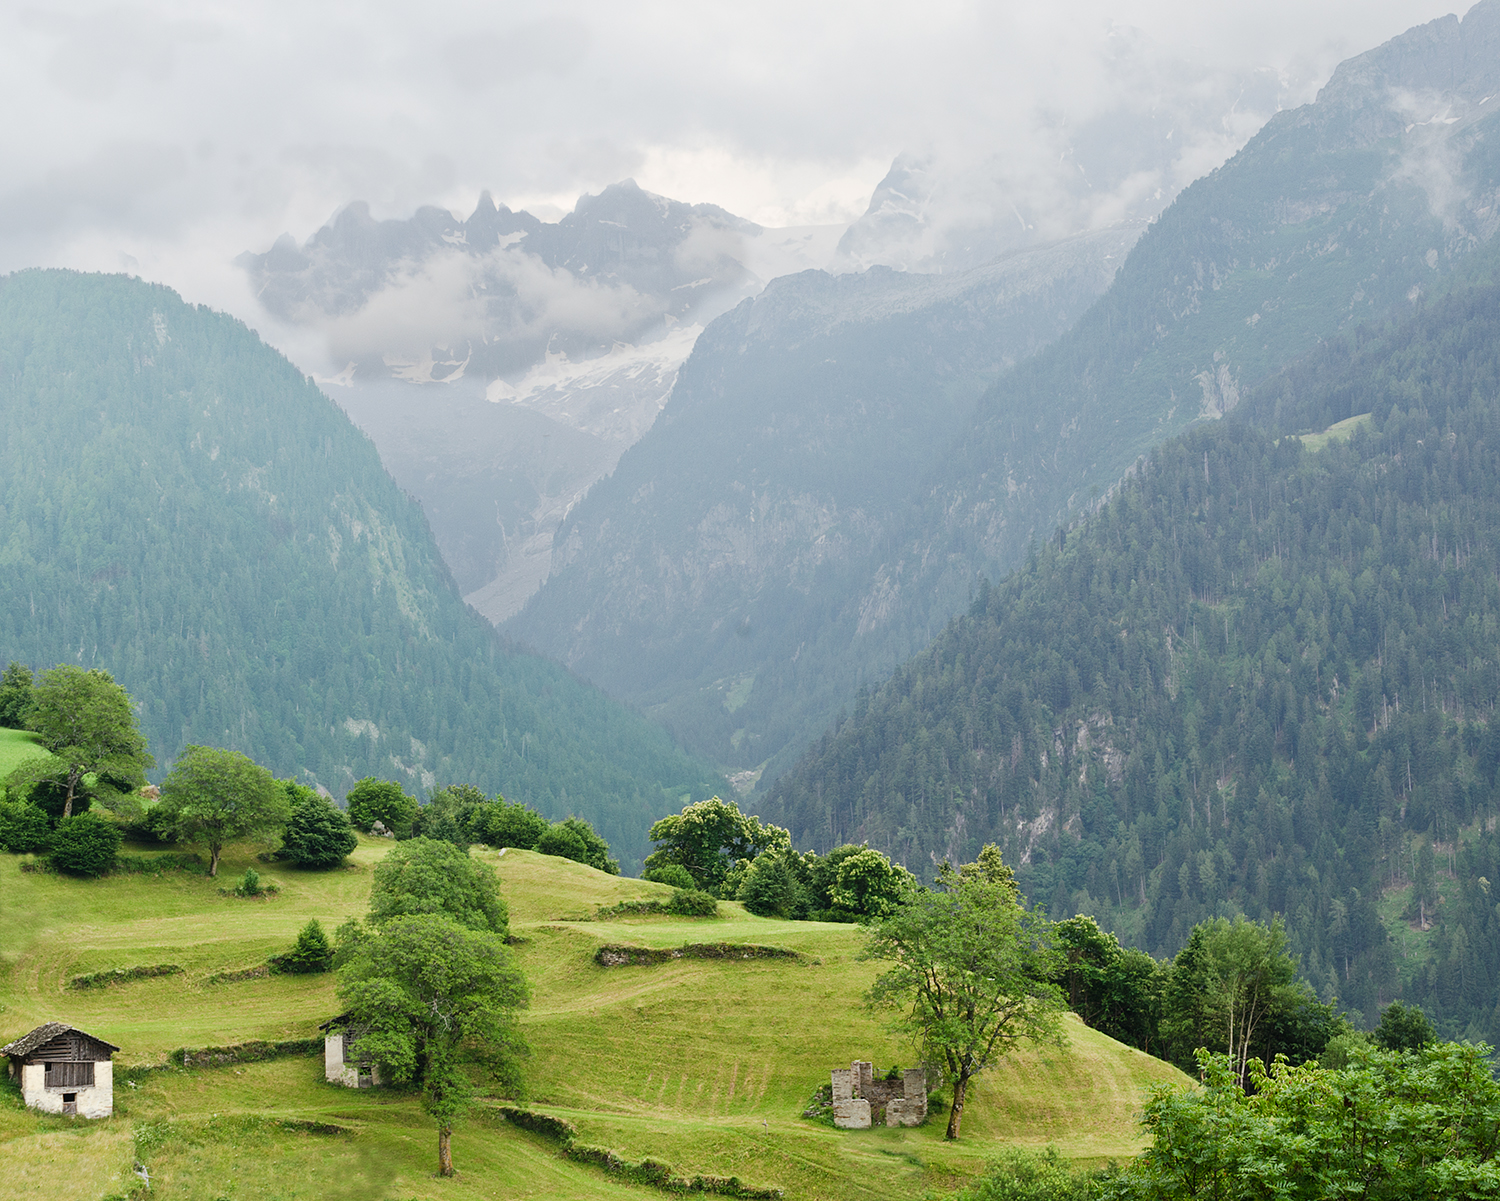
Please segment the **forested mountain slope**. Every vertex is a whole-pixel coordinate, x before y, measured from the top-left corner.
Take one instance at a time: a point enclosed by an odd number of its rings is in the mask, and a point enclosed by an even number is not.
[[[686,794],[714,789],[715,777],[677,750],[663,732],[547,661],[511,650],[459,597],[416,504],[384,472],[375,448],[316,387],[242,325],[221,314],[185,305],[171,290],[127,278],[30,271],[0,279],[0,400],[7,418],[0,439],[0,656],[44,667],[62,660],[106,668],[132,693],[160,768],[190,742],[240,749],[279,773],[321,783],[338,794],[367,773],[400,779],[413,789],[467,780],[560,817],[570,811],[590,818],[630,861],[642,855],[645,828]]]
[[[790,380],[788,354],[759,363],[739,354],[726,314],[719,342],[705,333],[660,421],[616,471],[631,487],[599,488],[575,511],[565,537],[582,536],[553,567],[555,582],[511,628],[608,687],[668,714],[683,737],[725,762],[749,768],[769,758],[768,782],[861,682],[880,678],[906,647],[917,648],[967,603],[980,576],[1007,573],[1068,514],[1112,488],[1139,455],[1198,421],[1222,417],[1250,388],[1339,331],[1402,313],[1461,282],[1492,249],[1500,201],[1500,0],[1485,0],[1464,17],[1435,20],[1342,65],[1313,104],[1279,114],[1227,164],[1189,187],[1136,243],[1108,291],[1067,333],[998,379],[957,426],[930,430],[946,438],[912,479],[869,468],[895,494],[888,513],[869,529],[867,556],[828,568],[824,525],[807,521],[779,546],[748,520],[753,496],[786,505],[797,492],[765,488],[712,440],[670,433],[669,418],[701,403],[693,370],[732,372],[740,422],[829,395],[811,369]],[[767,587],[693,591],[735,653],[719,655],[712,674],[685,660],[675,640],[683,623],[676,597],[721,562]],[[943,349],[923,360],[925,329],[883,335],[891,389],[910,407],[944,394]],[[764,638],[759,605],[793,628],[798,612],[819,613],[817,637]],[[644,540],[634,534],[637,508],[671,517],[670,535]],[[767,477],[802,451],[767,442],[754,468]],[[859,440],[838,443],[821,429],[804,440],[856,463]],[[742,716],[713,712],[711,687],[735,701],[753,679]],[[671,444],[649,473],[638,469],[656,447]],[[741,514],[730,540],[719,514]],[[808,562],[820,570],[800,577],[791,564]]]
[[[1429,1008],[1455,1035],[1500,1037],[1500,920],[1490,892],[1500,877],[1500,787],[1500,347],[1500,288],[1458,292],[1406,324],[1338,340],[1272,381],[1229,419],[1170,441],[1097,513],[1038,547],[1011,578],[984,591],[926,652],[905,665],[776,786],[762,814],[819,849],[863,838],[925,873],[944,855],[958,862],[987,840],[999,841],[1028,894],[1058,915],[1093,911],[1153,952],[1175,952],[1194,923],[1217,913],[1283,914],[1307,979],[1367,1015],[1398,994]],[[1344,422],[1333,437],[1300,439],[1291,433]]]

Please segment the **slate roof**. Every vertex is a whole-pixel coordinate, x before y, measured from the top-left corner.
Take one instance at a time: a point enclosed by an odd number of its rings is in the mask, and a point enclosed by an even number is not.
[[[60,1035],[74,1031],[116,1052],[121,1048],[64,1023],[56,1022],[47,1022],[18,1039],[0,1048],[0,1054],[15,1056],[25,1056]]]
[[[348,1025],[352,1015],[349,1011],[332,1018],[318,1026],[318,1030],[328,1032]]]

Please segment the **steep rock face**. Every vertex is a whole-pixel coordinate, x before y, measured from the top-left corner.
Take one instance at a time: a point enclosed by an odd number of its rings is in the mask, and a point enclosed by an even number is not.
[[[1342,66],[1313,104],[1278,115],[1232,161],[1186,190],[1138,243],[1110,291],[1067,337],[996,385],[979,404],[975,422],[958,443],[946,474],[933,476],[928,508],[896,562],[922,604],[929,582],[945,573],[1004,572],[1069,513],[1112,486],[1149,447],[1197,420],[1215,419],[1233,408],[1244,391],[1339,330],[1386,315],[1399,315],[1487,263],[1490,240],[1500,219],[1500,34],[1500,2],[1485,0],[1461,22],[1450,17],[1422,26]]]
[[[850,643],[883,618],[880,600],[850,602],[902,523],[916,487],[968,418],[975,398],[990,380],[1061,333],[1105,286],[1139,231],[1122,228],[1010,256],[977,270],[948,276],[909,275],[881,268],[846,277],[810,272],[781,279],[708,327],[681,373],[672,399],[652,430],[570,516],[559,533],[549,582],[505,631],[561,656],[578,672],[641,705],[721,760],[751,769],[795,739],[866,668],[849,662]],[[931,635],[923,625],[891,636],[871,652],[888,667]]]
[[[495,204],[486,192],[467,221],[435,207],[423,207],[407,220],[374,220],[364,202],[351,203],[301,247],[286,235],[265,254],[245,254],[239,260],[269,311],[284,320],[329,329],[335,358],[350,361],[357,376],[374,379],[388,374],[420,384],[475,376],[486,381],[523,372],[552,353],[580,359],[607,352],[615,342],[651,341],[672,324],[693,320],[705,306],[732,304],[753,281],[736,251],[760,228],[711,205],[689,205],[650,193],[627,180],[580,199],[574,211],[552,225]],[[400,306],[410,309],[411,330],[397,330],[385,319]]]
[[[945,356],[973,349],[930,342],[930,326],[870,323],[867,377],[841,371],[848,355],[797,344],[791,323],[773,356],[740,356],[724,317],[725,339],[704,344],[678,385],[683,415],[674,429],[676,397],[656,429],[574,515],[566,563],[510,628],[667,720],[691,744],[747,770],[765,763],[769,781],[820,723],[928,640],[970,599],[982,575],[997,578],[1115,485],[1149,449],[1194,423],[1229,413],[1246,390],[1342,328],[1408,311],[1489,263],[1500,179],[1500,57],[1491,53],[1500,3],[1486,0],[1461,21],[1435,21],[1343,66],[1315,103],[1278,115],[1226,165],[1190,186],[1135,245],[1108,291],[1066,334],[998,378],[971,411],[932,403],[949,381]],[[877,422],[870,440],[823,433],[879,387],[920,407],[925,423]],[[842,481],[876,453],[890,504],[845,502]],[[743,419],[780,396],[795,398],[795,417]],[[999,325],[988,335],[995,369],[1008,357]],[[711,398],[721,404],[713,423],[690,416]],[[780,461],[796,467],[771,480]]]
[[[761,287],[770,272],[831,256],[838,230],[767,231],[711,205],[689,205],[646,192],[629,180],[580,199],[574,211],[553,224],[495,204],[486,193],[468,220],[429,206],[405,220],[375,220],[364,203],[351,204],[301,246],[287,235],[265,253],[240,258],[268,311],[282,321],[323,333],[340,372],[319,381],[376,443],[391,474],[422,502],[445,558],[470,602],[497,623],[518,609],[548,573],[553,535],[563,515],[655,420],[703,323]]]

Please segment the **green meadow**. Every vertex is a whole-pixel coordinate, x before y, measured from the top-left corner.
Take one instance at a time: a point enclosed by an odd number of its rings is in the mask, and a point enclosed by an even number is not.
[[[788,1198],[914,1197],[959,1186],[1003,1146],[1055,1147],[1089,1164],[1132,1155],[1142,1146],[1134,1120],[1145,1083],[1183,1078],[1175,1069],[1069,1021],[1067,1047],[1027,1051],[985,1077],[967,1107],[963,1140],[945,1144],[941,1119],[915,1129],[839,1132],[799,1116],[830,1068],[867,1058],[883,1069],[913,1058],[858,1001],[879,968],[857,958],[863,936],[854,926],[768,921],[721,902],[722,918],[588,920],[600,905],[667,894],[666,888],[534,853],[477,851],[499,871],[534,1000],[523,1021],[531,1051],[525,1104],[574,1122],[581,1142],[668,1163],[678,1175],[711,1174],[784,1189]],[[94,1123],[24,1111],[14,1089],[0,1095],[0,1198],[125,1196],[144,1186],[132,1170],[138,1160],[150,1173],[153,1197],[202,1199],[585,1197],[665,1195],[564,1158],[556,1144],[515,1128],[486,1105],[454,1133],[457,1180],[435,1178],[435,1133],[414,1098],[390,1090],[345,1090],[322,1081],[322,1058],[304,1055],[216,1068],[158,1068],[174,1049],[308,1038],[338,1009],[333,976],[272,977],[213,984],[213,975],[254,966],[287,947],[310,917],[331,929],[366,909],[372,865],[392,844],[363,838],[346,869],[317,873],[257,865],[281,892],[266,899],[240,899],[219,892],[252,861],[247,851],[228,858],[219,880],[178,872],[83,881],[21,870],[22,857],[0,855],[0,1032],[7,1041],[46,1020],[63,1020],[117,1044],[116,1117]],[[691,941],[768,944],[798,952],[795,960],[679,960],[655,966],[602,968],[593,959],[602,942],[672,947]],[[88,972],[161,963],[180,964],[181,974],[77,992],[67,981]]]
[[[0,778],[7,776],[26,759],[41,756],[47,754],[37,744],[37,736],[27,731],[0,727]]]

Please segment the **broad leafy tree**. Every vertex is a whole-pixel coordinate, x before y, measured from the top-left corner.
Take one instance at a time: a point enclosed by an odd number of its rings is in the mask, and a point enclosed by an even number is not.
[[[498,795],[495,800],[476,809],[471,822],[471,832],[475,838],[489,846],[529,850],[535,848],[539,840],[549,830],[549,822],[543,816],[524,804],[508,802]]]
[[[424,1109],[437,1123],[439,1174],[454,1175],[451,1140],[454,1125],[471,1106],[475,1092],[471,1072],[483,1064],[514,1080],[516,1061],[525,1051],[514,1015],[529,1002],[527,982],[498,933],[467,928],[440,913],[399,916],[384,923],[379,937],[366,939],[342,970],[339,991],[352,1023],[362,1028],[359,1047],[383,1066],[394,1080],[419,1088]]]
[[[55,758],[55,763],[32,761],[21,766],[19,773],[35,767],[34,775],[49,775],[64,786],[63,818],[72,816],[73,804],[87,777],[93,775],[102,789],[125,792],[145,782],[144,771],[155,763],[137,726],[137,717],[128,694],[106,671],[61,664],[44,672],[31,690],[31,701],[25,715],[26,727],[39,735],[39,744]]]
[[[283,844],[280,857],[300,866],[317,869],[337,867],[357,845],[357,840],[347,815],[336,808],[330,800],[310,788],[290,780],[280,782],[290,804],[290,812],[283,834]]]
[[[1229,1057],[1203,1052],[1198,1056],[1199,1089],[1160,1084],[1150,1091],[1143,1118],[1152,1143],[1113,1183],[1110,1195],[1121,1201],[1175,1201],[1207,1197],[1219,1201],[1323,1201],[1327,1198],[1364,1198],[1394,1201],[1449,1201],[1500,1196],[1500,1166],[1496,1160],[1500,1094],[1485,1045],[1445,1043],[1402,1054],[1367,1048],[1353,1052],[1346,1067],[1334,1069],[1276,1061],[1267,1071],[1257,1058],[1249,1063],[1250,1093],[1241,1087],[1238,1066]]]
[[[1150,1054],[1161,1053],[1157,1031],[1161,1008],[1161,993],[1167,968],[1141,950],[1122,947],[1115,935],[1102,930],[1092,916],[1078,915],[1054,925],[1054,945],[1060,956],[1057,983],[1062,987],[1070,1008],[1089,1026]]]
[[[1285,934],[1278,920],[1267,926],[1241,918],[1231,921],[1221,918],[1195,926],[1187,944],[1174,961],[1165,986],[1162,1032],[1180,1066],[1190,1067],[1197,1048],[1227,1052],[1243,1082],[1261,1025],[1275,1014],[1295,1008],[1303,991],[1297,987],[1296,962],[1286,949]]]
[[[658,846],[644,861],[648,870],[676,863],[685,868],[694,878],[700,888],[719,895],[739,861],[752,861],[763,852],[790,845],[790,837],[785,829],[762,823],[758,817],[743,814],[736,805],[716,797],[686,806],[681,813],[660,819],[650,827],[649,836]]]
[[[284,828],[291,808],[285,789],[268,771],[237,751],[188,745],[163,782],[160,799],[151,816],[156,828],[180,841],[205,847],[210,854],[209,876],[216,876],[224,846],[236,841],[272,838]]]
[[[873,927],[862,957],[890,962],[894,965],[877,979],[866,998],[873,1007],[896,1010],[891,1029],[915,1041],[927,1061],[941,1066],[954,1094],[945,1137],[955,1140],[959,1135],[969,1081],[1024,1042],[1060,1041],[1063,998],[1053,980],[1057,966],[1047,921],[1023,908],[1011,873],[994,845],[987,845],[976,862],[956,871],[945,861],[934,891],[912,890],[896,911]]]
[[[424,914],[442,914],[467,928],[505,935],[508,928],[508,913],[495,871],[448,842],[419,838],[398,844],[375,866],[371,891],[370,923],[378,926],[401,917]]]
[[[410,837],[419,809],[417,801],[403,791],[399,784],[367,776],[355,784],[346,796],[349,817],[355,828],[368,832],[377,820],[399,838]]]

